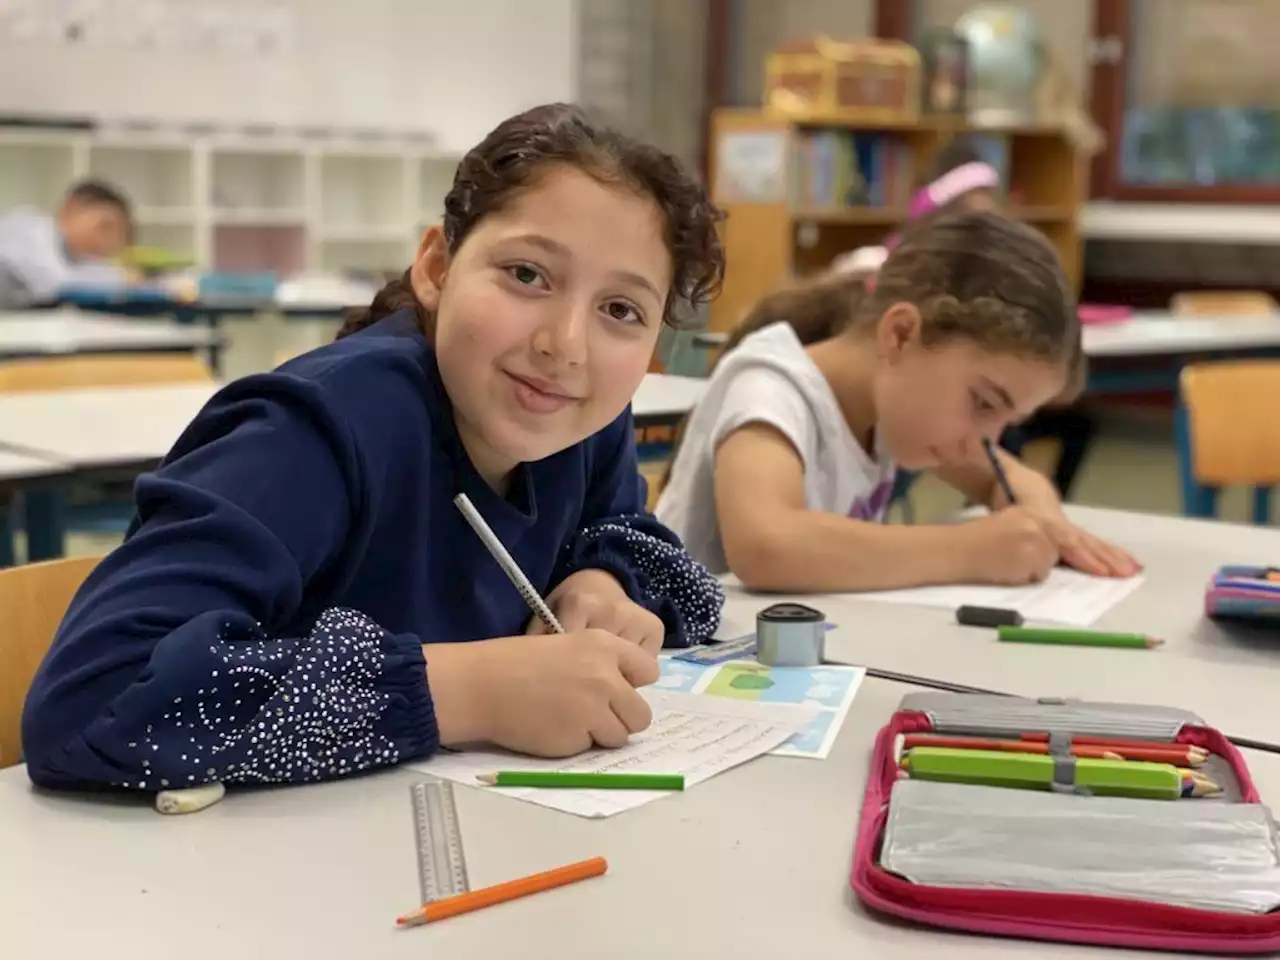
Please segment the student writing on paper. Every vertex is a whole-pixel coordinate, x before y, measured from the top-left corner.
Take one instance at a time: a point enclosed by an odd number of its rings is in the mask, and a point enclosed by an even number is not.
[[[908,221],[914,223],[949,212],[996,210],[999,206],[998,190],[1001,183],[1000,172],[986,161],[969,138],[953,139],[938,155],[924,185],[914,196],[910,205]],[[1060,452],[1053,473],[1053,480],[1061,498],[1067,498],[1086,455],[1095,430],[1094,420],[1087,413],[1069,406],[1069,396],[1039,409],[1024,421],[1009,427],[1000,437],[1000,445],[1016,456],[1032,440],[1050,438],[1059,440]],[[862,247],[836,258],[831,267],[837,272],[862,278],[870,285],[874,285],[874,277],[900,239],[900,233],[888,237],[883,246]]]
[[[1018,584],[1041,580],[1059,560],[1092,574],[1121,577],[1138,569],[1131,556],[1070,523],[1050,481],[1004,454],[1000,455],[1018,504],[1006,502],[981,443],[1081,381],[1083,364],[1078,317],[1056,256],[1040,233],[991,212],[971,212],[936,217],[906,231],[869,291],[858,277],[831,275],[767,297],[744,321],[726,345],[704,397],[690,417],[656,513],[681,536],[692,555],[716,572],[731,571],[754,588],[787,591],[884,589],[959,582]],[[899,468],[930,469],[995,513],[966,524],[930,526],[881,525]]]
[[[118,190],[101,181],[84,181],[71,188],[54,217],[33,208],[20,207],[0,216],[0,309],[14,309],[55,301],[61,292],[81,286],[120,288],[126,281],[124,270],[110,261],[124,250],[134,233],[129,202]]]
[[[596,745],[619,746],[652,719],[638,688],[658,679],[655,650],[715,630],[724,592],[670,532],[645,513],[629,406],[664,322],[714,291],[723,269],[715,206],[672,157],[597,124],[576,107],[549,104],[507,120],[463,158],[446,201],[443,225],[427,230],[411,269],[344,326],[336,343],[223,389],[185,432],[159,469],[137,482],[138,516],[125,542],[102,562],[78,593],[30,690],[23,718],[24,749],[33,781],[50,787],[100,782],[145,791],[199,784],[318,780],[430,755],[440,745],[484,741],[535,755],[568,755]],[[547,636],[452,501],[465,492],[569,632]]]

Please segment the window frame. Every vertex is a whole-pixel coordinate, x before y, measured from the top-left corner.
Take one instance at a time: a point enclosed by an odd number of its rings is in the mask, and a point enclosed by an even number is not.
[[[1280,204],[1280,184],[1272,185],[1151,186],[1126,184],[1121,175],[1121,166],[1127,82],[1131,52],[1132,0],[1094,0],[1091,76],[1090,112],[1105,135],[1105,147],[1091,161],[1090,198],[1141,203],[1189,203],[1230,205],[1251,204]],[[914,0],[875,0],[873,27],[876,35],[883,38],[910,41],[913,33]],[[1103,51],[1116,51],[1114,56],[1098,55]]]

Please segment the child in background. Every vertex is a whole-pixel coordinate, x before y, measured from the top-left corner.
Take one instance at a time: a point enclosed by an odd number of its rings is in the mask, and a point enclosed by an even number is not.
[[[688,421],[656,514],[682,537],[690,554],[716,572],[731,571],[751,588],[791,592],[876,590],[942,583],[1024,584],[1041,580],[1059,560],[1091,574],[1123,577],[1139,569],[1129,554],[1082,531],[1066,518],[1051,483],[1010,456],[999,454],[1018,503],[1005,502],[982,443],[1079,382],[1083,368],[1078,317],[1054,251],[1038,232],[991,212],[933,217],[907,231],[868,291],[858,278],[834,273],[762,301],[727,343],[705,395]],[[881,525],[898,468],[930,469],[993,513],[971,522],[933,526]]]
[[[519,752],[555,756],[624,743],[652,719],[638,688],[658,678],[657,649],[714,631],[723,599],[721,588],[644,509],[629,406],[665,320],[714,292],[723,270],[716,211],[702,187],[663,152],[596,124],[576,107],[550,104],[506,120],[463,158],[445,203],[443,225],[427,230],[413,265],[326,347],[223,389],[190,425],[158,470],[137,481],[138,515],[125,542],[102,562],[79,591],[29,692],[22,724],[30,778],[42,785],[108,784],[146,792],[205,784],[320,780],[429,755],[440,746],[485,741]],[[568,635],[546,634],[452,501],[465,492],[555,612]]]
[[[916,193],[909,208],[908,223],[916,223],[940,213],[968,210],[995,210],[999,208],[1000,173],[987,162],[968,139],[958,138],[950,142],[939,154],[928,176],[926,185]],[[1060,454],[1052,478],[1060,498],[1067,499],[1090,445],[1096,426],[1091,416],[1060,401],[1039,410],[1025,422],[1012,427],[998,438],[1002,447],[1017,457],[1028,442],[1038,439],[1057,439],[1060,445]],[[876,274],[900,238],[895,232],[882,245],[859,248],[835,259],[832,270],[867,280]]]
[[[122,287],[126,281],[125,270],[108,262],[120,254],[132,239],[133,227],[129,202],[120,192],[104,182],[89,180],[73,185],[55,217],[26,206],[17,208],[0,217],[0,309],[15,309],[54,301],[66,289],[81,286]]]
[[[966,139],[953,140],[939,153],[924,184],[913,197],[908,212],[908,223],[914,223],[938,213],[965,210],[992,210],[998,207],[999,174]],[[875,275],[901,237],[895,232],[881,245],[858,248],[837,258],[832,265],[832,270],[862,277]]]

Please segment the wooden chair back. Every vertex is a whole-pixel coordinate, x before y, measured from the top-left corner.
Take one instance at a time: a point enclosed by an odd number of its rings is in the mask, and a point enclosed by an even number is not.
[[[0,363],[0,392],[8,393],[63,389],[201,382],[211,382],[213,378],[209,370],[198,357],[188,354],[86,354],[78,355],[17,360]]]
[[[22,565],[0,570],[0,609],[4,616],[4,625],[0,629],[0,769],[19,763],[21,751],[20,724],[24,700],[34,674],[51,643],[55,633],[76,591],[101,559],[98,555]]]
[[[1201,484],[1214,487],[1237,485],[1266,486],[1280,484],[1280,432],[1275,424],[1280,405],[1280,361],[1259,360],[1195,364],[1185,367],[1181,375],[1181,395],[1186,409],[1193,475]]]
[[[1261,316],[1280,313],[1280,308],[1271,296],[1261,291],[1185,291],[1177,294],[1170,301],[1171,312],[1180,316]]]

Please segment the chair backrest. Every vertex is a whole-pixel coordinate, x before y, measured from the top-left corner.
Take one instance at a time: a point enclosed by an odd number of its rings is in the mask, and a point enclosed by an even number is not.
[[[1234,485],[1265,486],[1280,484],[1280,434],[1275,419],[1280,408],[1280,361],[1260,360],[1196,364],[1185,367],[1181,375],[1181,392],[1187,415],[1193,474],[1200,483],[1214,487]]]
[[[19,392],[76,388],[87,388],[152,384],[211,382],[213,377],[205,364],[191,354],[87,354],[0,362],[0,392]]]
[[[34,674],[51,643],[58,626],[78,588],[101,559],[95,555],[17,566],[0,570],[0,606],[5,622],[0,631],[0,769],[19,763],[21,750],[20,723],[24,700]]]
[[[1261,291],[1184,291],[1173,296],[1170,302],[1171,313],[1182,316],[1258,316],[1280,313],[1280,308],[1271,296]]]

